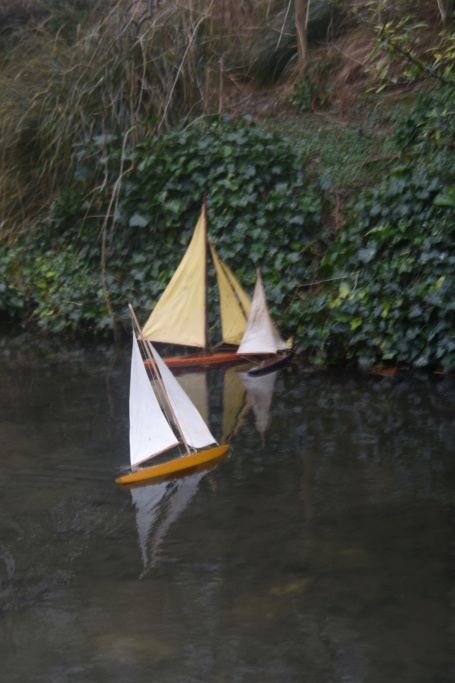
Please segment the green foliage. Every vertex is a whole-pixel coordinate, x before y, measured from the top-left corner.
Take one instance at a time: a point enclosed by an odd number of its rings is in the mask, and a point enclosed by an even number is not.
[[[430,80],[437,83],[443,83],[455,87],[454,59],[455,55],[455,35],[449,30],[447,24],[442,31],[438,16],[435,21],[434,14],[429,9],[427,0],[379,0],[355,4],[353,10],[359,20],[371,29],[376,36],[376,44],[371,55],[372,61],[370,71],[378,81],[374,88],[377,93],[390,86],[415,84],[423,80]],[[435,0],[434,11],[437,4]]]
[[[329,177],[334,191],[350,195],[366,185],[371,184],[379,177],[383,176],[390,167],[395,155],[399,154],[400,148],[393,135],[393,126],[396,115],[391,122],[384,111],[380,117],[376,110],[366,110],[365,103],[360,122],[358,116],[352,116],[352,120],[340,122],[339,114],[332,112],[327,117],[308,117],[294,130],[290,130],[289,134],[295,134],[311,164],[311,176]],[[301,131],[303,125],[304,135]]]
[[[303,111],[310,111],[315,108],[324,108],[330,105],[333,95],[333,84],[320,82],[314,83],[306,79],[304,79],[295,85],[290,100],[291,104]]]
[[[444,154],[452,155],[452,149],[455,142],[455,93],[453,87],[445,86],[429,92],[422,92],[417,102],[401,119],[397,128],[397,142],[403,150],[412,148],[414,155],[418,150],[420,154],[432,155],[437,151]]]
[[[324,234],[320,226],[327,204],[322,186],[307,183],[304,176],[305,159],[296,145],[272,132],[265,131],[245,120],[236,123],[215,121],[195,125],[132,145],[118,138],[94,138],[88,145],[77,145],[77,183],[57,198],[50,213],[34,232],[9,251],[9,281],[22,292],[22,302],[17,311],[23,317],[32,315],[39,325],[53,332],[91,330],[102,333],[112,328],[103,294],[102,242],[106,240],[105,281],[116,318],[125,317],[128,300],[133,303],[144,320],[180,261],[188,244],[201,209],[204,193],[207,197],[210,239],[218,246],[219,254],[236,272],[245,286],[251,291],[255,278],[255,264],[260,263],[271,308],[281,323],[289,324],[284,307],[306,271],[310,272],[321,256]],[[11,313],[13,305],[5,301],[4,308]]]
[[[21,267],[20,263],[24,255],[23,247],[14,249],[0,249],[0,311],[2,314],[12,318],[18,316],[24,311],[25,305],[25,295],[21,285]]]
[[[455,196],[455,164],[452,155],[440,146],[441,137],[430,134],[441,100],[445,107],[454,105],[445,93],[435,93],[432,108],[417,108],[399,130],[403,142],[403,130],[409,131],[409,122],[414,122],[414,134],[407,138],[407,161],[398,165],[387,180],[371,191],[363,193],[350,208],[349,217],[336,242],[332,243],[320,263],[318,275],[319,286],[305,291],[301,288],[292,306],[292,313],[299,318],[298,335],[303,345],[314,354],[315,362],[339,362],[344,359],[367,365],[392,363],[417,367],[441,367],[446,370],[455,367],[455,223],[454,218]],[[424,162],[421,152],[422,143],[426,146],[427,154]]]

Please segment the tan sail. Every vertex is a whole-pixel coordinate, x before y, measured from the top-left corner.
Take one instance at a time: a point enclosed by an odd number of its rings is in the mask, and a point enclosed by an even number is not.
[[[189,246],[179,266],[143,328],[144,337],[150,341],[200,347],[204,349],[207,345],[206,333],[206,214],[204,205]]]
[[[245,314],[247,320],[250,313],[252,303],[251,300],[239,283],[228,266],[223,262],[221,262],[224,270],[240,302],[242,308]]]
[[[219,258],[212,244],[210,244],[211,253],[216,272],[218,285],[220,304],[222,335],[223,341],[228,344],[239,345],[241,341],[246,328],[246,323],[251,305],[249,298],[241,287],[230,270]]]
[[[143,328],[144,337],[149,341],[205,348],[208,346],[207,333],[207,225],[206,206],[205,202],[195,229],[191,242],[179,266]],[[213,246],[210,245],[217,276],[220,303],[222,338],[225,343],[238,346],[244,333],[251,306],[251,301],[229,268],[219,259]]]

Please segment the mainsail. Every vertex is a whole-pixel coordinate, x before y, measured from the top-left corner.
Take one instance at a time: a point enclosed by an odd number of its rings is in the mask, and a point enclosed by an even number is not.
[[[186,394],[172,373],[166,365],[149,341],[149,347],[161,376],[166,393],[175,415],[177,421],[184,438],[189,446],[198,449],[216,442],[200,414],[192,402]]]
[[[195,229],[191,242],[180,264],[143,328],[143,334],[146,339],[157,342],[194,346],[203,348],[207,347],[206,332],[206,270],[207,266],[206,257],[206,212],[204,206]]]
[[[179,444],[168,422],[163,414],[152,388],[141,356],[136,338],[133,333],[133,342],[131,368],[129,407],[130,419],[130,457],[131,465],[136,465],[154,456]]]
[[[282,339],[270,316],[268,309],[260,272],[258,267],[257,272],[257,277],[253,299],[246,329],[239,347],[236,353],[241,355],[252,354],[275,354],[280,350],[288,349],[286,342]]]

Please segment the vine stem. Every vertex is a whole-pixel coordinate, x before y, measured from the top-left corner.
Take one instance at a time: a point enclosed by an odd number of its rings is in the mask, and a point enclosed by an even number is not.
[[[107,229],[110,217],[112,216],[112,228],[114,227],[116,210],[118,206],[120,189],[123,177],[129,173],[133,168],[133,162],[127,170],[123,170],[126,144],[128,137],[135,128],[130,128],[125,134],[123,139],[120,172],[115,182],[103,223],[102,229],[101,252],[101,269],[102,285],[104,298],[112,324],[112,327],[115,343],[118,344],[120,340],[120,334],[114,312],[112,306],[106,279],[107,232]],[[111,210],[115,202],[114,212]]]

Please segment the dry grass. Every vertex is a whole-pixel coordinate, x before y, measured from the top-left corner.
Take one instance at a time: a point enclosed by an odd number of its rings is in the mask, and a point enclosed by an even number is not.
[[[137,2],[132,12],[128,2],[115,2],[108,13],[101,16],[94,14],[84,23],[61,25],[58,32],[51,30],[46,20],[25,27],[17,36],[16,45],[5,52],[0,72],[0,145],[2,157],[0,176],[0,194],[3,198],[1,222],[3,235],[13,233],[28,220],[33,220],[43,203],[69,181],[71,153],[74,142],[89,138],[93,135],[134,133],[139,136],[159,132],[175,124],[184,116],[195,116],[219,109],[223,46],[213,27],[220,15],[213,12],[214,3],[188,1],[184,4],[169,2],[156,12],[144,12]]]

